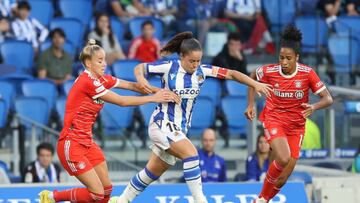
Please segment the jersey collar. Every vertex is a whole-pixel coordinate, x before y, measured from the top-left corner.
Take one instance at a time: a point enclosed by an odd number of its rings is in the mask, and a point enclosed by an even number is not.
[[[294,77],[297,73],[298,72],[298,68],[299,64],[297,62],[296,65],[296,70],[291,75],[287,75],[282,72],[282,69],[280,64],[279,67],[279,71],[280,75],[284,77],[285,78],[290,78]]]

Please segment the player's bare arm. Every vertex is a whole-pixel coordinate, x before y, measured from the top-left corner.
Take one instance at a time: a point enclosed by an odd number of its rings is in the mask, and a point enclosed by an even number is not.
[[[140,63],[142,64],[137,65],[134,70],[134,73],[140,87],[143,91],[149,94],[154,93],[162,89],[155,87],[151,86],[145,77],[145,63]]]
[[[249,86],[248,88],[247,97],[248,105],[244,113],[247,119],[251,120],[252,121],[255,117],[255,90],[254,88]],[[256,71],[255,69],[252,73],[251,71],[250,78],[253,78],[251,79],[256,80],[256,75],[255,71]]]
[[[116,87],[116,88],[129,90],[137,92],[143,94],[148,94],[148,92],[144,91],[145,90],[140,87],[140,84],[133,82],[128,81],[120,79],[119,78],[119,82],[117,86]]]
[[[313,104],[311,104],[305,103],[301,104],[304,108],[306,110],[302,111],[302,113],[303,117],[305,118],[309,116],[316,110],[322,109],[327,107],[333,104],[333,99],[330,93],[327,89],[325,89],[318,94],[318,95],[321,99],[317,102]]]

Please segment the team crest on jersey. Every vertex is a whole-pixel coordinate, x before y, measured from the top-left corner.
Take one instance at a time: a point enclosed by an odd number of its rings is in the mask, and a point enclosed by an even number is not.
[[[302,99],[304,95],[304,92],[301,90],[295,92],[295,97],[298,99]]]
[[[274,86],[275,88],[279,88],[279,84],[277,82]]]
[[[94,80],[93,84],[95,85],[93,86],[99,87],[97,86],[101,86],[101,84],[98,80]]]
[[[297,88],[301,88],[302,86],[302,82],[300,81],[295,81],[295,87]]]
[[[198,75],[198,79],[199,83],[202,83],[204,81],[204,77],[202,75]]]
[[[278,131],[278,129],[277,128],[273,128],[271,131],[272,136],[273,135],[276,135]]]

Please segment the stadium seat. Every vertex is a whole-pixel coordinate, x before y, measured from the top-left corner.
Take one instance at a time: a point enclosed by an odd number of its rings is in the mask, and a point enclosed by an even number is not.
[[[30,119],[38,123],[45,125],[47,125],[49,120],[49,111],[48,104],[46,100],[40,97],[20,97],[15,100],[15,109],[18,114],[25,117]],[[30,123],[25,121],[20,122],[25,125],[28,129],[31,127]]]
[[[336,33],[342,36],[347,36],[352,37],[358,40],[360,40],[360,17],[356,16],[339,16],[335,22],[335,27]]]
[[[243,114],[247,106],[247,102],[246,98],[239,96],[228,96],[221,99],[221,108],[226,118],[227,123],[228,125],[228,129],[231,136],[236,135],[246,135],[247,133],[247,126],[248,122],[246,118]]]
[[[56,28],[61,28],[65,33],[67,40],[73,44],[73,45],[76,49],[80,47],[81,46],[83,42],[84,30],[83,24],[79,20],[75,19],[63,18],[54,18],[50,23],[50,30],[52,30]]]
[[[310,174],[306,172],[293,171],[291,175],[288,180],[291,181],[301,181],[305,183],[303,184],[311,184],[312,182],[312,178]]]
[[[293,22],[295,17],[296,11],[296,1],[294,0],[262,0],[262,4],[266,12],[268,18],[271,24],[271,30],[274,32],[281,32],[283,27]]]
[[[69,93],[72,87],[75,80],[69,80],[65,82],[64,82],[62,86],[62,89],[65,96],[67,96]]]
[[[162,20],[152,17],[135,17],[129,21],[129,28],[133,38],[140,36],[142,34],[142,30],[141,27],[142,23],[148,20],[152,21],[154,25],[155,31],[154,36],[161,41],[163,38],[163,28],[164,26]]]
[[[53,1],[45,0],[31,0],[29,1],[31,8],[31,17],[36,19],[43,25],[47,27],[49,24],[54,15],[54,8],[52,2]]]
[[[301,51],[304,53],[316,53],[321,51],[321,49],[325,47],[327,42],[328,28],[328,27],[325,22],[324,19],[314,16],[301,16],[303,17],[298,17],[295,21],[295,23],[296,27],[300,29],[302,33],[302,46]]]
[[[49,110],[53,108],[55,104],[55,100],[57,96],[57,90],[55,84],[50,81],[46,80],[40,80],[34,79],[36,80],[27,80],[22,83],[22,91],[24,96],[29,97],[38,97],[42,98],[47,101],[49,109]]]
[[[124,40],[124,34],[126,29],[124,23],[121,21],[116,17],[111,17],[110,20],[112,31],[115,36],[116,36],[120,43],[121,42]]]
[[[7,105],[5,101],[0,98],[0,129],[5,127],[6,126],[7,118],[7,114],[9,110]]]
[[[74,47],[71,42],[67,41],[64,43],[64,47],[63,47],[66,52],[73,58],[75,57],[76,51]],[[40,45],[40,51],[42,52],[49,48],[52,44],[53,43],[49,40],[48,40],[44,42]]]
[[[197,137],[201,135],[204,129],[211,127],[214,123],[215,119],[215,106],[213,102],[210,98],[206,97],[199,97],[196,99],[196,103],[193,109],[191,122],[191,126],[189,130],[188,136],[191,137]]]
[[[59,6],[63,17],[68,18],[73,18],[78,20],[84,25],[88,25],[92,17],[93,12],[92,11],[92,1],[90,0],[60,0],[59,2]]]
[[[227,92],[230,96],[236,96],[247,97],[247,86],[244,85],[232,80],[226,80],[225,83],[226,88]]]
[[[135,66],[139,64],[140,62],[136,60],[119,60],[115,62],[114,62],[112,66],[113,68],[113,72],[115,76],[121,79],[132,81],[136,81],[135,75],[134,74],[134,70]]]
[[[30,43],[23,41],[16,41],[10,40],[12,41],[6,41],[2,43],[0,48],[1,50],[1,54],[3,59],[3,63],[11,65],[14,65],[16,68],[18,73],[28,73],[32,72],[30,71],[33,65],[34,55],[34,51],[32,46]]]
[[[16,94],[16,92],[14,86],[10,83],[6,81],[0,81],[0,99],[4,100],[7,109],[13,109],[13,104]]]
[[[204,83],[201,88],[199,96],[208,97],[209,97],[216,106],[218,106],[220,102],[221,93],[222,93],[221,85],[220,81],[216,79],[210,78],[211,79],[206,79]]]
[[[150,103],[143,105],[139,106],[140,111],[144,122],[145,127],[147,127],[149,123],[150,119],[151,116],[155,109],[157,105],[156,103]]]
[[[58,98],[56,101],[56,111],[61,121],[61,122],[63,126],[65,113],[66,98]]]

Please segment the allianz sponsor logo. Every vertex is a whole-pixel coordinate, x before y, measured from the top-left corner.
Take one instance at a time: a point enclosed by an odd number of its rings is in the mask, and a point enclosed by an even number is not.
[[[209,203],[249,203],[253,201],[257,196],[257,194],[238,194],[231,198],[230,198],[224,195],[215,195],[207,196]],[[183,202],[190,203],[195,203],[192,196],[179,196],[173,195],[175,196],[157,196],[154,198],[158,201],[155,203],[185,203]],[[286,196],[282,194],[278,194],[274,199],[269,202],[270,203],[286,203],[287,198],[286,197]]]
[[[290,92],[277,90],[275,88],[274,93],[274,95],[278,97],[285,98],[291,98],[302,99],[304,95],[304,92],[300,90],[294,92]]]
[[[190,88],[185,88],[183,89],[174,89],[173,92],[180,96],[182,98],[194,99],[200,92],[200,89]]]

